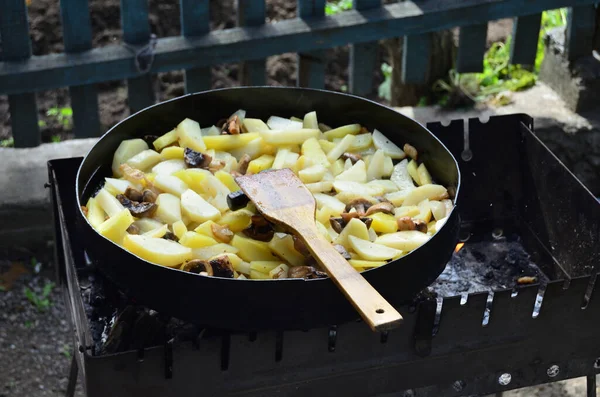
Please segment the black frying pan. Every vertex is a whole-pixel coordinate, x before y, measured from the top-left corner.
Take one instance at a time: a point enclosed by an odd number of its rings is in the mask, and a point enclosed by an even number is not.
[[[84,235],[85,247],[89,256],[108,277],[127,294],[143,304],[162,313],[201,325],[234,330],[249,331],[268,329],[304,329],[346,322],[360,317],[330,279],[239,280],[203,276],[153,264],[135,256],[97,233],[79,210],[79,231]],[[459,196],[460,174],[456,160],[444,145],[422,125],[389,108],[365,99],[345,94],[312,89],[267,87],[249,87],[217,90],[188,95],[152,106],[133,115],[119,123],[104,135],[85,157],[78,172],[76,184],[78,206],[84,204],[110,174],[113,155],[122,140],[152,135],[163,135],[187,117],[197,120],[202,127],[211,125],[239,109],[246,109],[248,117],[266,119],[272,115],[301,117],[308,112],[316,109],[319,121],[332,126],[359,123],[371,130],[377,128],[400,147],[407,142],[418,148],[420,160],[424,162],[436,180],[444,186],[456,186],[456,200]],[[437,278],[449,259],[458,240],[459,221],[456,207],[444,226],[426,244],[402,258],[362,274],[393,306],[404,303]]]

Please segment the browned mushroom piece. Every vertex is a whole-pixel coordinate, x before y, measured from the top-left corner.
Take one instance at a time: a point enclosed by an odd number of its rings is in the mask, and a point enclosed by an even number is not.
[[[420,231],[418,232],[426,233],[427,231],[427,224],[425,221],[418,219],[414,219],[416,220],[413,220],[415,226],[415,230]]]
[[[370,208],[372,204],[369,200],[362,198],[358,198],[351,201],[347,204],[345,208],[345,212],[349,212],[354,208],[359,215],[360,217],[364,216],[365,212]]]
[[[231,117],[224,123],[222,133],[233,135],[236,135],[241,133],[241,123],[238,116],[234,115]]]
[[[201,153],[189,148],[184,148],[184,160],[187,165],[192,168],[202,168],[207,169],[212,161],[212,157],[206,154]]]
[[[322,278],[327,277],[327,274],[323,272],[318,270],[312,266],[296,266],[294,267],[290,267],[288,275],[289,278],[298,278],[311,279]]]
[[[413,146],[407,143],[406,143],[403,148],[403,151],[412,159],[416,161],[418,156],[418,154],[417,149]]]
[[[416,227],[414,221],[409,217],[402,217],[397,219],[398,229],[398,231],[415,230]]]
[[[156,200],[158,196],[155,192],[149,189],[145,189],[142,193],[142,201],[145,202],[151,203],[155,203]]]
[[[85,206],[80,206],[80,207],[82,211],[87,218],[88,215],[88,208]]]
[[[253,239],[261,241],[270,241],[273,237],[274,233],[274,229],[272,224],[267,221],[262,215],[253,215],[251,218],[251,225],[247,229],[243,230],[244,234]]]
[[[330,217],[330,223],[334,231],[338,232],[336,233],[341,233],[341,232],[345,226],[346,223],[345,222],[342,217],[337,218],[333,217]]]
[[[224,168],[226,164],[226,162],[222,160],[213,160],[210,165],[209,164],[208,170],[214,174],[216,172]]]
[[[233,233],[229,228],[227,225],[222,226],[212,222],[211,226],[211,230],[215,237],[220,241],[225,243],[229,243],[232,239],[234,234]]]
[[[138,226],[134,224],[132,224],[126,229],[127,233],[135,235],[139,235],[140,234],[140,230]]]
[[[209,262],[198,259],[193,259],[183,264],[180,269],[185,271],[198,274],[203,273],[209,276],[213,276],[214,275],[212,266]]]
[[[362,217],[358,219],[361,220],[366,225],[367,229],[370,228],[373,220],[372,218],[371,218]]]
[[[302,256],[308,257],[310,256],[310,252],[305,244],[300,238],[295,235],[292,235],[292,237],[294,245],[294,249],[299,252]]]
[[[351,257],[347,250],[346,251],[345,247],[339,244],[333,244],[334,248],[345,258],[343,259],[350,260],[351,258]]]
[[[365,216],[368,216],[375,213],[380,212],[393,215],[394,213],[394,208],[395,208],[393,204],[389,202],[381,202],[373,205],[366,211]]]
[[[180,241],[179,240],[175,234],[169,231],[167,231],[163,236],[162,238],[167,240],[171,240],[176,242]]]
[[[127,198],[133,201],[140,202],[144,201],[142,192],[134,188],[128,187],[127,188],[124,194]]]
[[[133,216],[140,217],[152,217],[157,209],[157,205],[154,203],[141,202],[133,201],[129,199],[123,194],[116,195],[116,197],[122,205],[130,211]]]
[[[341,214],[340,215],[344,222],[344,224],[347,224],[351,219],[355,218],[359,218],[361,217],[358,211],[356,212],[345,212]]]
[[[240,159],[238,163],[238,172],[243,175],[245,175],[246,174],[249,163],[251,161],[251,157],[247,154],[244,154]]]
[[[272,274],[272,278],[275,279],[286,278],[284,277],[286,272],[284,268],[280,267],[279,267],[276,272]]]
[[[228,256],[222,255],[209,261],[213,271],[213,275],[217,277],[232,278],[234,277],[234,269],[232,264]]]
[[[344,160],[351,159],[349,160],[354,164],[358,161],[362,159],[362,157],[361,155],[356,153],[351,153],[347,152],[342,154],[341,158]]]

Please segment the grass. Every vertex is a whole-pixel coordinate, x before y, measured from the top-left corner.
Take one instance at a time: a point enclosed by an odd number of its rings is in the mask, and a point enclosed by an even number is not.
[[[514,92],[524,90],[535,85],[544,56],[545,48],[544,38],[547,30],[566,25],[566,9],[549,10],[542,13],[541,29],[539,34],[535,64],[531,70],[524,68],[520,65],[510,65],[510,50],[512,39],[509,35],[505,43],[499,42],[493,43],[483,57],[483,73],[458,74],[455,70],[451,70],[447,78],[437,81],[432,88],[431,98],[421,98],[419,106],[435,103],[445,107],[453,107],[480,102],[490,102],[501,106],[509,103],[510,99],[504,92]],[[383,63],[382,69],[385,79],[379,88],[379,97],[390,101],[391,67]]]
[[[6,148],[9,147],[14,147],[14,138],[10,137],[10,138],[0,140],[0,147]]]
[[[52,107],[47,110],[46,115],[51,118],[55,119],[58,123],[62,125],[65,130],[70,130],[72,127],[72,123],[73,111],[71,107]]]
[[[30,289],[31,288],[26,287],[24,291],[26,298],[41,312],[46,311],[52,304],[49,297],[55,285],[53,282],[48,281],[44,286],[40,295],[39,296]]]

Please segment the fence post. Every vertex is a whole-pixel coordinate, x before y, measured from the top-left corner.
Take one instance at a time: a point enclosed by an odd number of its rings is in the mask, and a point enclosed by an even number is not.
[[[180,0],[180,15],[182,30],[182,36],[187,37],[200,36],[209,32],[210,28],[209,0]],[[185,81],[185,92],[188,93],[198,92],[210,89],[211,85],[211,67],[198,67],[188,69],[184,71]]]
[[[148,0],[121,0],[121,15],[123,34],[123,38],[126,44],[135,46],[147,44],[150,38],[150,29],[148,17]],[[128,99],[131,112],[134,113],[147,107],[154,103],[154,94],[152,84],[152,76],[148,73],[127,80],[128,90]]]
[[[323,88],[325,81],[325,50],[317,50],[303,53],[298,53],[297,58],[297,65],[298,69],[297,78],[297,86],[313,88]],[[298,18],[322,17],[325,15],[325,0],[297,0]]]
[[[31,44],[29,36],[29,29],[26,5],[25,0],[3,0],[0,7],[0,35],[2,39],[2,61],[16,61],[25,60],[31,56]],[[31,147],[38,146],[41,142],[41,137],[39,132],[37,106],[34,93],[8,95],[12,132],[15,147]]]
[[[358,95],[366,95],[371,93],[373,89],[373,80],[378,56],[379,44],[376,40],[375,42],[355,44],[350,47],[349,74],[349,89],[351,93]],[[353,7],[359,11],[377,8],[381,7],[381,0],[353,0]]]
[[[237,0],[238,22],[238,26],[259,26],[264,24],[266,11],[265,6],[265,0]],[[266,85],[266,72],[265,59],[253,60],[240,63],[240,81],[242,85]]]
[[[88,1],[72,0],[61,0],[60,4],[65,50],[68,53],[82,52],[88,50],[92,47],[92,37]],[[71,107],[73,111],[73,127],[76,138],[81,138],[98,136],[100,131],[100,123],[98,111],[98,95],[96,86],[92,84],[88,85],[74,86],[69,87]]]
[[[480,24],[461,27],[459,34],[459,43],[456,61],[456,71],[459,73],[478,73],[483,71],[483,60],[485,51],[488,25],[486,24]]]
[[[531,15],[515,18],[513,28],[510,58],[512,64],[517,64],[524,65],[528,67],[533,67],[535,64],[537,53],[537,48],[541,25],[541,14],[535,14]]]
[[[588,5],[584,6],[574,7],[568,9],[565,47],[569,61],[573,61],[583,56],[591,55],[593,47],[593,42],[595,30],[595,16],[596,12],[593,5]]]

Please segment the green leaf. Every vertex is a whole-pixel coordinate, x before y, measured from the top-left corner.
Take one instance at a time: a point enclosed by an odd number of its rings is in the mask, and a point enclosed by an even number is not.
[[[13,137],[9,137],[11,138],[4,139],[0,141],[0,147],[13,147],[14,145],[14,139]]]
[[[43,298],[44,297],[48,297],[52,291],[55,285],[53,282],[47,282],[44,286],[42,293]]]

